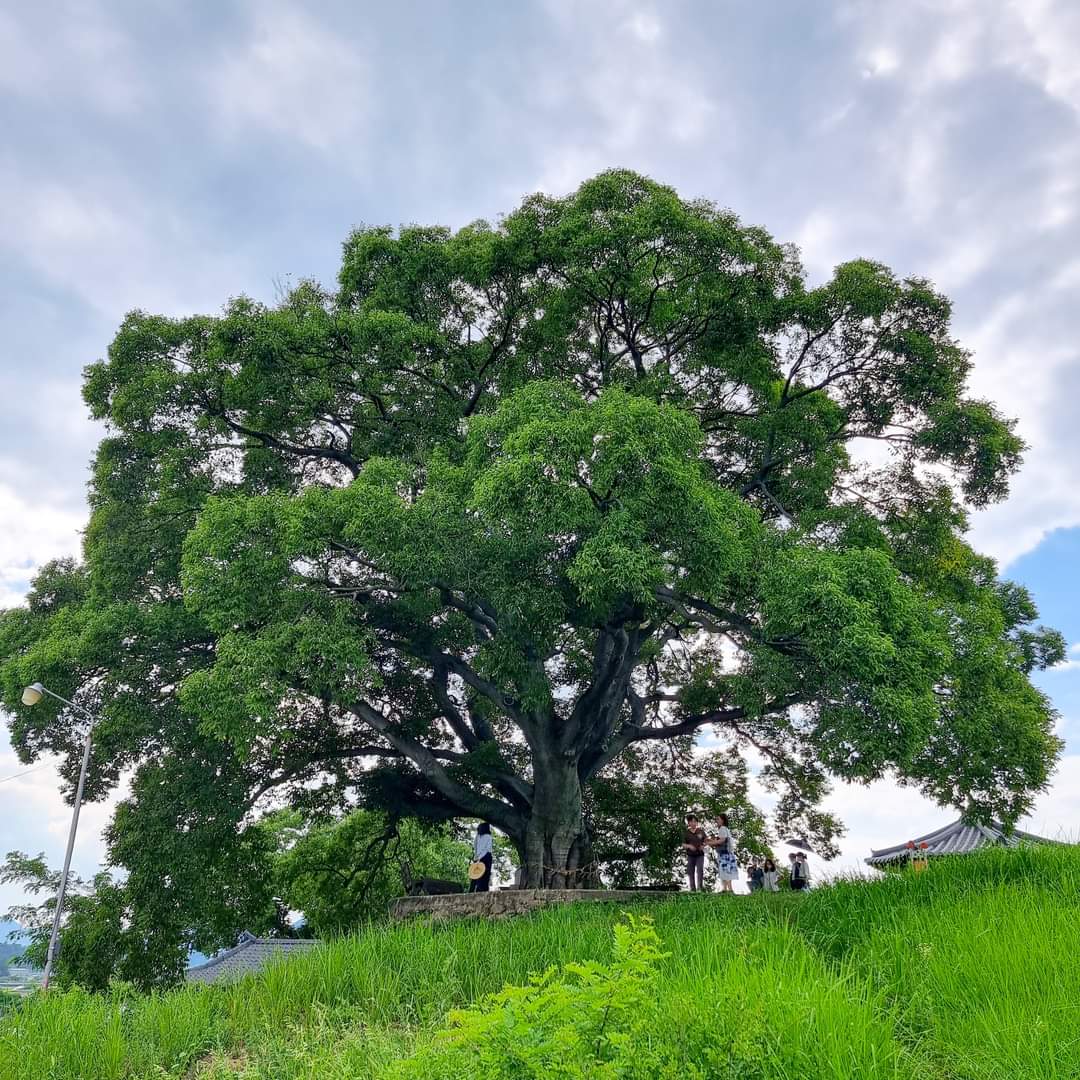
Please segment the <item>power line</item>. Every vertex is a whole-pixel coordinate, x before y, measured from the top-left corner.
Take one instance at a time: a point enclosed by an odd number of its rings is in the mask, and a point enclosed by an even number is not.
[[[39,770],[48,767],[50,763],[45,763],[6,777],[0,779],[0,784],[5,783]]]

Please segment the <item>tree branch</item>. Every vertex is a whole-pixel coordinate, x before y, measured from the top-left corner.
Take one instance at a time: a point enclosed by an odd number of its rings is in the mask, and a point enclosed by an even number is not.
[[[403,756],[410,760],[443,797],[461,808],[463,812],[490,820],[508,833],[520,833],[525,825],[521,815],[514,807],[478,792],[471,791],[452,778],[439,760],[437,753],[416,740],[397,731],[391,721],[365,702],[359,702],[350,711],[382,736]]]
[[[647,725],[640,722],[644,714],[643,707],[636,711],[635,722],[624,726],[604,749],[583,765],[581,775],[583,780],[594,776],[626,749],[631,743],[640,741],[667,740],[694,734],[703,727],[711,724],[730,725],[751,715],[742,707],[712,710],[666,725]],[[793,694],[767,704],[760,715],[766,715],[783,711],[803,701],[799,696]]]
[[[601,745],[606,741],[617,722],[633,670],[637,662],[643,637],[640,629],[627,630],[625,626],[602,628],[598,634],[593,660],[592,677],[589,686],[578,699],[561,733],[560,746],[564,752],[580,756],[591,745]]]
[[[358,476],[361,468],[359,461],[351,455],[333,446],[309,447],[289,444],[268,433],[255,430],[232,420],[224,409],[215,409],[207,402],[208,411],[219,419],[236,433],[258,441],[268,448],[276,449],[285,454],[301,457],[330,459],[344,465],[354,477]]]

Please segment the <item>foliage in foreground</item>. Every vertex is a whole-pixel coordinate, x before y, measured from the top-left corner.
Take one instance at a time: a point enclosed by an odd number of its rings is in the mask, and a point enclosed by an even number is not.
[[[647,1029],[635,1036],[639,1060],[679,1063],[679,1075],[786,1080],[794,1076],[847,1080],[852,1077],[933,1080],[1060,1080],[1080,1074],[1080,1042],[1076,1038],[1076,986],[1080,984],[1080,849],[994,851],[933,865],[929,873],[841,883],[802,896],[682,897],[647,907],[664,954],[648,963]],[[65,993],[31,998],[0,1023],[0,1080],[160,1080],[161,1075],[220,1080],[329,1080],[423,1075],[427,1066],[445,1066],[455,1048],[440,1036],[451,1010],[469,1009],[469,1023],[487,1024],[493,999],[503,988],[528,986],[530,974],[556,969],[548,984],[560,999],[578,964],[598,977],[586,995],[623,978],[611,941],[621,913],[608,906],[582,904],[503,923],[412,924],[362,932],[231,987],[196,987],[155,995]],[[522,1036],[532,1030],[519,1013],[514,1028]]]
[[[404,1080],[465,1079],[478,1072],[490,1078],[607,1078],[656,1075],[663,1062],[643,1052],[649,1027],[658,1019],[649,999],[657,981],[657,964],[664,956],[650,917],[629,915],[627,922],[616,924],[614,952],[610,965],[593,961],[573,962],[532,975],[524,986],[508,986],[469,1009],[451,1011],[448,1029],[437,1037],[435,1046],[412,1060],[399,1073]]]

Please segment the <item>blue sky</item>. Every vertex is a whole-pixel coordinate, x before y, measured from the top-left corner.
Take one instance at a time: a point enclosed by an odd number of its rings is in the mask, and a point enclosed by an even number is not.
[[[939,0],[908,3],[696,0],[577,0],[373,5],[236,0],[207,5],[47,0],[0,10],[0,398],[0,605],[19,603],[36,565],[78,549],[89,457],[100,432],[87,420],[79,395],[81,368],[101,355],[126,310],[213,311],[236,292],[271,300],[284,282],[309,275],[331,281],[344,235],[357,223],[436,222],[455,226],[510,209],[528,191],[565,192],[605,166],[630,166],[676,186],[685,196],[711,198],[799,247],[815,280],[843,259],[865,255],[931,278],[956,301],[956,334],[976,354],[975,388],[1017,416],[1031,449],[1008,502],[974,518],[974,541],[1032,589],[1047,619],[1080,643],[1080,489],[1073,464],[1080,459],[1078,323],[1080,138],[1080,8],[1066,0]],[[832,802],[851,825],[842,862],[937,824],[945,813],[893,785],[837,790]],[[49,767],[0,785],[0,852],[17,847],[60,858],[68,820]],[[1040,680],[1060,708],[1068,748],[1053,792],[1040,802],[1032,824],[1080,833],[1080,655]],[[107,807],[90,807],[75,862],[86,873],[95,869]],[[21,768],[0,735],[0,779]]]

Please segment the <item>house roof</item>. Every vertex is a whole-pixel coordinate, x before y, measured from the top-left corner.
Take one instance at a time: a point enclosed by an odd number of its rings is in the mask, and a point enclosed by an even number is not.
[[[204,964],[187,970],[185,977],[188,982],[213,983],[239,978],[247,974],[262,970],[270,961],[279,957],[298,954],[317,946],[319,942],[313,939],[259,938],[245,931],[236,946],[220,953]]]
[[[985,846],[994,845],[1014,847],[1022,843],[1054,843],[1050,840],[1017,830],[1007,833],[1002,825],[995,822],[989,825],[972,824],[961,818],[942,828],[911,841],[922,854],[933,856],[969,853]],[[863,861],[870,865],[885,865],[906,860],[909,856],[908,841],[893,846],[872,851],[870,856]]]

